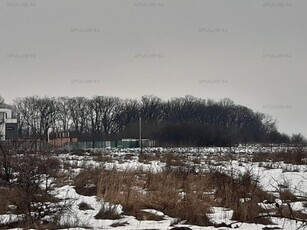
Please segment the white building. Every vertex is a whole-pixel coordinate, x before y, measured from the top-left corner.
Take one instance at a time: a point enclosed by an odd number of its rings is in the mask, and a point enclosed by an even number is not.
[[[17,140],[17,119],[12,118],[12,112],[10,109],[0,108],[0,140],[4,141],[5,140]]]

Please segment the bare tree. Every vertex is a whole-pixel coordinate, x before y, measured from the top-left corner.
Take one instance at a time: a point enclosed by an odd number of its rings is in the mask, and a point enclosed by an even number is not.
[[[95,96],[91,101],[91,109],[93,109],[94,113],[92,116],[92,122],[95,128],[93,129],[97,132],[101,132],[101,131],[105,134],[109,134],[118,130],[118,128],[115,121],[116,113],[120,110],[120,106],[121,100],[117,97],[116,97]]]
[[[129,126],[138,122],[140,109],[140,104],[137,100],[133,100],[127,99],[128,100],[124,100],[118,107],[115,117],[116,122],[118,126],[118,131],[122,131],[123,130]]]
[[[51,98],[45,97],[44,98],[40,98],[36,101],[36,105],[38,117],[39,125],[39,134],[45,136],[46,138],[48,131],[48,129],[52,127],[55,123],[55,121],[57,113],[56,107],[55,98]]]
[[[19,115],[19,133],[23,133],[27,136],[35,135],[37,133],[38,125],[37,118],[38,120],[38,115],[36,109],[36,102],[38,98],[39,97],[33,96],[32,97],[18,98],[14,100],[14,106],[16,110]]]
[[[143,119],[145,123],[156,123],[160,122],[163,118],[164,112],[163,107],[163,103],[162,99],[152,95],[146,95],[141,98],[141,108],[140,110],[142,118]]]
[[[67,97],[58,97],[56,103],[56,108],[57,112],[56,121],[57,121],[56,128],[64,132],[67,132],[69,129],[71,122],[71,115],[70,104],[70,99]]]
[[[12,162],[13,164],[12,157],[12,152],[8,150],[7,146],[8,144],[4,142],[0,142],[0,181],[3,180],[8,184],[10,184],[10,182],[13,177]]]
[[[305,137],[300,133],[296,134],[294,134],[291,136],[291,140],[292,144],[293,144],[297,147],[301,147],[307,144],[307,141]]]
[[[0,95],[0,108],[4,106],[5,105],[5,101],[3,97]]]
[[[88,120],[89,107],[88,106],[88,99],[87,99],[83,97],[74,97],[69,100],[69,105],[68,103],[71,118],[72,122],[72,128],[74,131],[82,133],[85,132]]]

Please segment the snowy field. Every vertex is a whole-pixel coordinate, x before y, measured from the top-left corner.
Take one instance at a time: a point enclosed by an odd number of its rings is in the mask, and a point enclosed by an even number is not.
[[[226,148],[158,148],[144,149],[144,157],[139,156],[139,149],[90,149],[82,151],[69,151],[55,152],[56,157],[62,162],[61,172],[66,175],[65,183],[53,185],[52,195],[60,200],[60,205],[69,207],[60,214],[61,229],[114,229],[118,230],[139,229],[171,229],[177,227],[187,227],[194,230],[199,229],[205,230],[238,228],[244,230],[277,229],[307,229],[305,222],[307,214],[307,165],[275,160],[257,161],[253,161],[253,156],[258,153],[283,152],[292,151],[285,147],[240,146],[232,149]],[[78,193],[73,182],[76,176],[85,169],[94,169],[115,170],[121,172],[138,170],[155,173],[163,172],[167,168],[175,169],[185,167],[194,175],[208,172],[214,170],[221,172],[234,178],[249,172],[262,190],[273,196],[273,202],[259,201],[258,205],[264,210],[269,210],[266,214],[270,213],[278,207],[290,207],[289,210],[297,212],[301,214],[300,218],[283,218],[275,214],[269,217],[271,223],[266,224],[254,223],[243,223],[239,221],[233,220],[233,210],[227,207],[210,207],[210,212],[206,214],[213,226],[199,226],[186,223],[184,219],[179,219],[175,216],[168,216],[162,210],[146,209],[141,211],[157,217],[157,220],[139,220],[134,216],[124,214],[122,205],[109,202],[94,195],[83,195]],[[106,209],[111,208],[121,216],[117,219],[100,219],[96,216],[102,208]],[[0,215],[0,223],[5,224],[22,219],[23,215],[8,213]],[[287,200],[280,196],[282,191],[286,191],[295,196],[295,200]],[[246,193],[246,197],[242,197],[242,203],[251,198]],[[79,204],[86,204],[89,208],[81,209]],[[179,155],[181,163],[173,162]],[[45,183],[52,183],[56,178],[51,178]],[[174,158],[166,161],[166,155]],[[5,228],[9,229],[22,229],[20,228]],[[47,220],[49,216],[43,218]]]

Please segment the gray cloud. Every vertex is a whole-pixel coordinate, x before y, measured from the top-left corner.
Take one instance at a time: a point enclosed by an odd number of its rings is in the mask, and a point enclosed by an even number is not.
[[[248,106],[258,111],[270,114],[279,121],[280,130],[288,133],[299,132],[307,135],[307,109],[304,102],[307,98],[305,91],[307,82],[306,73],[307,36],[306,13],[307,2],[303,0],[256,0],[252,1],[238,0],[229,1],[221,0],[132,0],[69,0],[65,1],[55,0],[40,1],[36,0],[3,0],[0,4],[0,28],[1,32],[0,55],[0,94],[10,102],[16,97],[29,95],[72,96],[112,95],[127,98],[137,98],[144,94],[154,94],[165,99],[190,94],[200,97],[217,99],[225,97],[231,98],[237,103]]]

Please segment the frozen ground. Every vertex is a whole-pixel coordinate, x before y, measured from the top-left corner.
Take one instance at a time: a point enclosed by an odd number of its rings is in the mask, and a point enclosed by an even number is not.
[[[250,170],[259,183],[265,191],[273,193],[280,189],[286,188],[299,197],[307,197],[307,165],[299,165],[287,164],[283,162],[271,163],[265,162],[259,163],[249,161],[247,156],[259,152],[282,151],[289,151],[284,147],[264,147],[260,146],[239,147],[233,148],[231,151],[241,156],[234,159],[225,161],[209,160],[209,156],[218,156],[229,153],[229,148],[175,148],[171,149],[163,148],[159,148],[145,149],[145,154],[157,153],[161,154],[168,153],[176,153],[185,154],[189,164],[196,172],[208,170],[209,167],[215,167],[222,170],[240,173]],[[165,215],[159,210],[143,210],[163,217],[162,221],[138,221],[134,216],[124,216],[119,220],[96,219],[95,216],[103,206],[112,206],[114,205],[99,199],[95,196],[85,196],[78,194],[72,185],[68,184],[54,189],[53,194],[58,198],[62,199],[63,205],[70,204],[71,208],[61,216],[60,222],[63,225],[75,226],[67,229],[114,229],[118,230],[139,229],[171,229],[170,225],[177,220]],[[77,175],[83,167],[102,167],[107,169],[128,170],[139,169],[155,172],[163,171],[167,163],[156,160],[149,160],[145,162],[140,162],[138,154],[140,149],[105,149],[103,154],[108,157],[108,161],[100,160],[96,160],[101,151],[96,149],[82,154],[71,154],[64,153],[57,156],[68,166],[64,170],[72,176]],[[239,229],[246,230],[275,229],[305,229],[300,222],[293,220],[281,218],[272,218],[275,226],[249,223],[236,223],[231,226]],[[220,224],[222,223],[229,224],[236,222],[232,220],[233,211],[229,209],[220,207],[212,207],[211,212],[208,216],[213,223]],[[7,214],[5,215],[0,215],[0,223],[6,223],[15,221],[22,217],[14,214]],[[304,201],[297,201],[290,204],[293,210],[300,211],[307,214],[307,209]],[[199,229],[205,230],[220,229],[230,229],[226,227],[204,227],[189,225],[185,225],[183,221],[175,226],[185,226],[194,230]],[[89,204],[92,209],[88,210],[79,210],[79,204],[83,202]],[[122,211],[121,205],[116,205],[119,215]],[[196,165],[195,159],[199,160]]]

